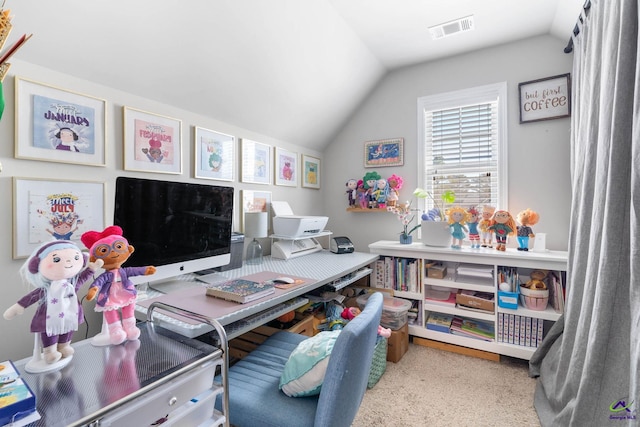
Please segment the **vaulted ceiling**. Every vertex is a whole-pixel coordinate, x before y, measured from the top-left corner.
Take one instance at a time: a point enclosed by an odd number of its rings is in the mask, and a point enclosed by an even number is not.
[[[386,73],[398,68],[539,35],[548,34],[568,41],[584,0],[539,0],[533,1],[487,0],[190,0],[181,2],[162,0],[6,0],[3,8],[12,10],[14,30],[8,42],[27,32],[35,35],[16,55],[22,60],[209,117],[287,142],[322,151],[356,108]],[[475,29],[437,40],[430,39],[429,27],[473,15]]]

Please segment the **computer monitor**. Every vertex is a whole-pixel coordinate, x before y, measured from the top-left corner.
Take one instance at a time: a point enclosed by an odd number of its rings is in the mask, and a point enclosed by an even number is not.
[[[118,177],[116,181],[114,217],[114,224],[123,228],[123,235],[135,249],[125,266],[154,266],[158,269],[154,275],[131,277],[135,285],[147,282],[154,288],[163,291],[162,287],[176,287],[176,276],[225,265],[230,263],[234,187],[177,182],[126,177]]]

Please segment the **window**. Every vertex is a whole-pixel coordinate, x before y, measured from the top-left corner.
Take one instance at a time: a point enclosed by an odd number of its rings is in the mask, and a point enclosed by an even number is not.
[[[489,205],[502,209],[507,207],[506,134],[506,82],[492,85],[436,95],[418,98],[419,181],[421,186],[432,194],[437,201],[441,201],[441,195],[447,191],[453,191],[456,196],[455,204],[468,208]],[[433,208],[433,202],[427,199],[421,208],[428,209]]]

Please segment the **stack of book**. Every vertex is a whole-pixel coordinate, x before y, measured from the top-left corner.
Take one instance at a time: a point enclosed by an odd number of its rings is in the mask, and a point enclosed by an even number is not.
[[[493,341],[495,337],[495,329],[493,323],[480,321],[475,319],[469,319],[457,316],[454,316],[451,323],[450,332],[455,335],[484,340],[485,341]]]
[[[428,317],[426,324],[426,329],[432,330],[440,332],[449,333],[453,318],[454,316],[436,312],[431,312]]]
[[[274,285],[269,283],[262,283],[244,279],[234,279],[225,282],[209,285],[206,287],[206,295],[240,303],[247,303],[264,297],[274,293],[275,291]]]
[[[0,426],[17,424],[21,419],[24,423],[20,422],[21,425],[38,420],[40,417],[36,410],[36,400],[35,396],[26,383],[24,382],[19,373],[11,361],[0,362]]]

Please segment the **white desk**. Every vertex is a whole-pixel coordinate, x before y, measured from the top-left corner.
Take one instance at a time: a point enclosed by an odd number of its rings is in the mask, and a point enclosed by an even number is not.
[[[303,295],[325,285],[332,285],[336,290],[372,273],[368,266],[379,257],[373,254],[356,252],[349,254],[335,254],[325,250],[319,252],[288,260],[265,257],[262,265],[246,265],[237,269],[221,272],[220,275],[233,279],[266,271],[278,272],[282,275],[303,277],[313,279],[310,283],[301,285],[248,304],[235,304],[233,310],[225,310],[219,309],[235,303],[208,298],[210,307],[200,310],[198,314],[213,318],[225,328],[229,340],[309,302]],[[160,309],[154,315],[155,322],[168,329],[191,338],[211,332],[212,328],[206,324],[182,321],[172,316],[163,315]],[[196,312],[193,307],[181,307],[177,299],[172,303],[172,293],[164,296],[152,290],[149,294],[150,299],[142,301],[136,306],[136,316],[141,320],[146,320],[147,306],[157,300],[170,305]],[[198,289],[191,288],[180,292],[181,295],[194,294]],[[191,281],[195,280],[195,275],[184,275],[181,280]]]

